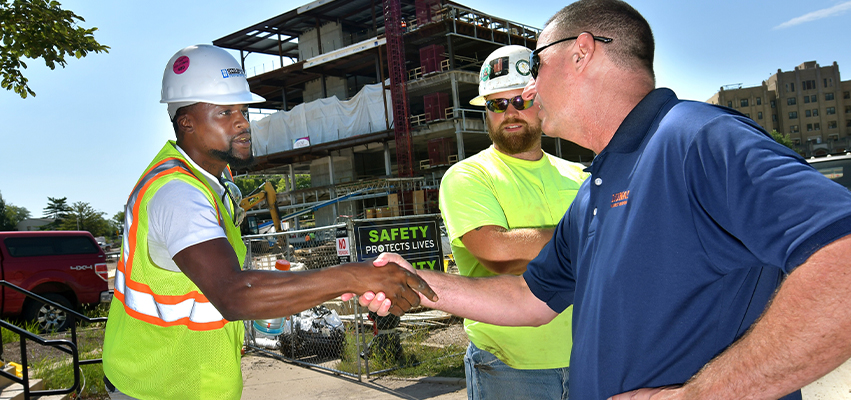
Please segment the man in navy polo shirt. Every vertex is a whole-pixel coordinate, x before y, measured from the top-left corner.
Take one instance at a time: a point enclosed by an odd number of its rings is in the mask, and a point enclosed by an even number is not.
[[[669,89],[654,89],[652,30],[642,16],[628,4],[615,0],[579,0],[560,11],[547,24],[530,59],[533,78],[523,94],[541,105],[542,130],[588,148],[598,153],[571,208],[558,226],[554,237],[522,275],[474,279],[418,271],[440,296],[440,302],[423,304],[476,320],[501,325],[539,325],[574,304],[570,397],[576,399],[754,399],[801,398],[799,389],[842,364],[851,354],[851,193],[810,168],[798,155],[773,141],[755,122],[732,110],[703,103],[678,100]],[[399,259],[394,255],[384,255],[376,262]]]

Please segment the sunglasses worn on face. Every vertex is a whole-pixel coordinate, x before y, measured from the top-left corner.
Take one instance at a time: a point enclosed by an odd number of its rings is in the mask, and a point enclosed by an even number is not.
[[[233,181],[221,177],[220,182],[225,189],[225,193],[222,196],[222,202],[225,203],[225,197],[229,196],[233,203],[231,214],[234,225],[239,226],[244,219],[246,214],[245,210],[239,205],[243,197],[240,189]]]
[[[489,111],[496,113],[505,113],[510,103],[516,110],[521,111],[533,106],[533,100],[524,100],[520,94],[510,99],[503,98],[491,99],[486,101],[486,106]]]
[[[574,36],[552,42],[538,48],[531,52],[530,57],[530,69],[531,75],[533,79],[537,79],[538,73],[540,66],[540,59],[539,54],[545,49],[551,46],[567,41],[578,39],[579,36]],[[604,43],[610,43],[614,39],[600,36],[594,36],[592,33],[592,38],[597,41]],[[582,33],[588,33],[587,31]]]

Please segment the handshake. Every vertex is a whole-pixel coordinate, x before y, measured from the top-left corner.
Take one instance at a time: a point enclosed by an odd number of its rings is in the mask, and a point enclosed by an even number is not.
[[[432,304],[438,301],[438,296],[424,279],[418,275],[413,267],[398,254],[388,253],[383,253],[371,262],[358,263],[355,278],[363,289],[359,292],[363,294],[358,299],[361,306],[367,307],[381,316],[385,316],[390,313],[400,316],[412,308],[418,306],[423,302]],[[357,293],[345,293],[340,297],[344,302],[355,297]]]

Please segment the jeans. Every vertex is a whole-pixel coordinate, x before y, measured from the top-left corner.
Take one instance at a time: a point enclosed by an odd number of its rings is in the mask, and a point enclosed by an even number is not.
[[[478,348],[471,342],[464,357],[468,400],[521,399],[568,399],[568,367],[552,369],[544,369],[524,370],[511,368],[489,352]]]

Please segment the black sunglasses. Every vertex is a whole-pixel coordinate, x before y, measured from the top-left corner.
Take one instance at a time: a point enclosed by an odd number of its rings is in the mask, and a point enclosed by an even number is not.
[[[495,113],[504,113],[510,104],[519,111],[525,110],[533,105],[533,100],[524,100],[521,94],[510,99],[503,98],[491,99],[486,101],[486,105],[487,109]]]
[[[230,197],[233,203],[231,212],[232,220],[235,226],[239,226],[245,218],[246,213],[244,209],[240,206],[243,196],[239,188],[232,180],[225,178],[220,178],[219,180],[225,190],[222,196],[222,202],[226,203],[226,197]]]
[[[540,59],[539,54],[545,49],[549,47],[566,41],[578,39],[579,36],[574,36],[552,42],[538,48],[531,52],[530,57],[530,69],[531,75],[533,79],[537,79],[538,73],[540,66]],[[600,36],[595,36],[591,34],[593,39],[605,43],[610,43],[614,39]],[[588,33],[587,31],[582,33]]]

